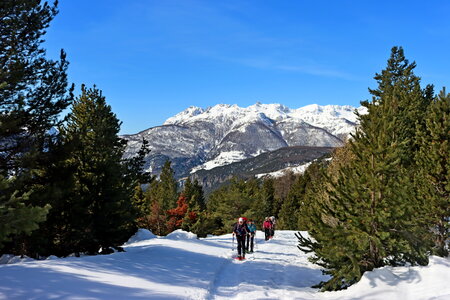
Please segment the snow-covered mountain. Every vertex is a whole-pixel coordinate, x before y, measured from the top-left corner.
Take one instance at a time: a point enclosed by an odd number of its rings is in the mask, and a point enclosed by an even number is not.
[[[145,130],[137,134],[123,136],[129,141],[125,157],[133,156],[139,149],[143,138],[149,141],[151,152],[147,158],[147,167],[153,174],[158,174],[162,165],[167,159],[171,160],[177,177],[183,177],[194,171],[202,169],[210,169],[284,147],[294,146],[335,147],[342,145],[344,139],[354,130],[357,120],[354,107],[333,105],[321,106],[314,104],[296,109],[292,109],[280,104],[265,104],[257,103],[245,108],[235,105],[219,104],[210,108],[191,107],[170,118],[162,125]],[[359,112],[364,113],[363,108],[357,108]]]

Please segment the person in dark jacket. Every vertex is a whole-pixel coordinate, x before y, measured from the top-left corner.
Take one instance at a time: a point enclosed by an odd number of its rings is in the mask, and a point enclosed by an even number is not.
[[[247,226],[244,222],[244,220],[242,217],[238,219],[238,223],[236,223],[233,229],[233,235],[235,235],[236,236],[237,246],[238,255],[237,259],[241,260],[246,258],[245,257],[245,239],[247,235],[250,232]]]

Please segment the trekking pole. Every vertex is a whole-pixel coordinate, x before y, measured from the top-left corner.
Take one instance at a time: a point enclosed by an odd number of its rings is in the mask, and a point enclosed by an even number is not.
[[[231,249],[233,252],[234,248],[234,235],[233,233],[232,240],[232,249]]]

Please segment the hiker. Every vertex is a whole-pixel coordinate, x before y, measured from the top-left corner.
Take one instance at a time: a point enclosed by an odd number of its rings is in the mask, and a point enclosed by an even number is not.
[[[266,242],[270,238],[272,229],[272,223],[269,217],[266,217],[264,222],[263,225],[264,230],[265,234],[265,238]]]
[[[276,220],[274,216],[271,216],[270,219],[272,223],[271,234],[270,233],[270,238],[273,238],[275,231]]]
[[[236,235],[237,247],[238,255],[237,260],[241,260],[245,259],[245,240],[246,236],[249,232],[249,230],[246,224],[244,224],[244,220],[241,216],[238,220],[238,223],[236,223],[233,229],[233,235]]]
[[[247,226],[249,230],[249,234],[247,236],[246,248],[245,248],[247,253],[253,253],[254,243],[254,239],[256,232],[256,225],[254,224],[252,219],[249,219],[248,222]]]

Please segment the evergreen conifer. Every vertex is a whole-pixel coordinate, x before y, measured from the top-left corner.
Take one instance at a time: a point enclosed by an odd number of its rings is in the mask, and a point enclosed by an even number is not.
[[[42,200],[37,192],[51,196],[58,192],[48,190],[54,187],[48,180],[48,167],[55,162],[54,145],[57,134],[54,129],[62,120],[57,117],[72,101],[72,88],[68,89],[66,70],[68,66],[65,52],[61,50],[60,59],[56,61],[47,59],[45,49],[41,47],[46,29],[57,13],[57,1],[53,6],[34,0],[0,1],[0,154],[0,174],[10,187],[2,191],[2,200],[7,207],[13,202],[16,209],[10,210],[8,214],[18,213],[16,226],[28,224],[23,228],[16,227],[13,233],[28,232],[37,226],[28,226],[43,220],[48,208],[45,203],[50,203],[50,199]],[[22,254],[25,243],[22,236],[16,236],[8,251],[14,253],[20,246]],[[27,224],[20,221],[26,214],[29,219]],[[8,223],[0,225],[8,227]]]
[[[450,94],[446,93],[445,87],[440,93],[435,101],[431,105],[424,124],[418,128],[417,134],[418,138],[419,150],[416,156],[417,168],[418,174],[416,183],[419,196],[424,199],[425,204],[423,209],[427,209],[430,219],[431,231],[434,237],[434,245],[433,250],[434,254],[441,256],[448,256],[449,252],[448,244],[450,237],[450,160]]]
[[[308,252],[312,251],[316,254],[311,260],[325,268],[325,273],[333,277],[320,285],[324,291],[345,288],[359,280],[364,272],[384,265],[419,264],[426,264],[428,246],[424,238],[427,234],[423,222],[422,204],[415,195],[410,166],[412,165],[415,151],[415,124],[423,122],[423,109],[426,105],[425,93],[420,87],[420,79],[412,73],[416,63],[410,63],[405,59],[402,48],[394,47],[386,69],[374,77],[378,83],[378,89],[370,91],[374,96],[371,103],[367,101],[361,103],[368,108],[368,115],[359,115],[360,125],[350,142],[350,150],[355,157],[349,163],[342,166],[334,179],[330,178],[331,186],[324,185],[326,194],[317,203],[317,209],[308,216],[317,229],[309,233],[313,239],[299,235],[300,249]]]
[[[135,230],[136,211],[133,206],[131,191],[134,184],[125,178],[128,173],[128,165],[124,163],[122,158],[126,142],[118,136],[120,128],[120,122],[107,104],[105,98],[97,88],[87,89],[82,85],[82,93],[74,102],[72,110],[67,119],[67,124],[62,130],[64,141],[72,146],[72,150],[68,159],[67,163],[73,171],[73,176],[75,184],[70,200],[70,208],[63,213],[71,215],[72,235],[67,236],[70,240],[77,243],[74,247],[79,251],[87,251],[95,254],[100,247],[104,250],[110,247],[120,246]]]

